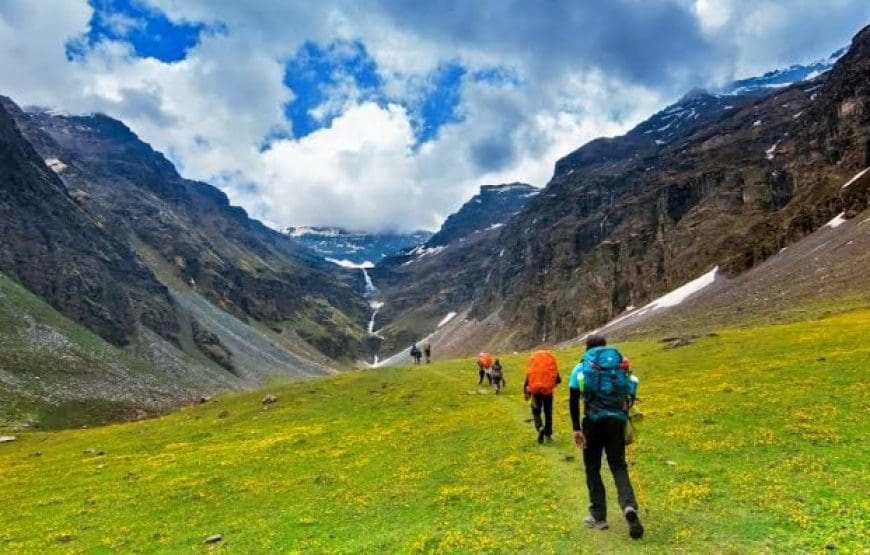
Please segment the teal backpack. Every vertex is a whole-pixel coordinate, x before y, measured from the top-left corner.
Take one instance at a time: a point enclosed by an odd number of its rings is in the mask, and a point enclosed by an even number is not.
[[[628,417],[627,412],[630,398],[633,394],[634,384],[631,382],[629,372],[620,367],[624,357],[615,347],[605,346],[591,349],[584,354],[582,359],[583,389],[587,417],[594,421],[609,417],[627,421]]]

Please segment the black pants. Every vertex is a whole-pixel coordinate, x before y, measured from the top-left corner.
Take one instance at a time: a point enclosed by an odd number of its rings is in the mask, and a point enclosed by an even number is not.
[[[553,394],[533,394],[532,398],[531,409],[536,429],[540,431],[543,427],[544,437],[552,437],[552,418]],[[542,411],[544,417],[542,423],[541,415]]]
[[[479,372],[479,380],[478,385],[482,384],[484,377],[486,377],[490,386],[492,383],[492,378],[491,374],[487,373],[486,373],[484,369],[480,369]]]
[[[607,513],[605,488],[601,476],[602,452],[606,453],[607,459],[617,490],[619,503],[623,510],[629,506],[637,508],[637,504],[629,476],[625,455],[625,422],[614,418],[606,418],[596,421],[584,417],[583,428],[587,443],[583,453],[587,485],[590,501],[590,514],[598,520],[606,520]]]
[[[498,393],[506,384],[506,383],[502,376],[498,375],[491,378],[496,388],[496,392]]]

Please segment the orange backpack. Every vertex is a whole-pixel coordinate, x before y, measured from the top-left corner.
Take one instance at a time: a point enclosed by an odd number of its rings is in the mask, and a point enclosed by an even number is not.
[[[551,394],[555,388],[558,374],[558,365],[555,357],[550,351],[540,350],[532,353],[530,357],[527,374],[528,382],[527,388],[530,394]]]
[[[479,354],[478,363],[481,367],[489,369],[492,365],[493,360],[490,353],[483,352]]]

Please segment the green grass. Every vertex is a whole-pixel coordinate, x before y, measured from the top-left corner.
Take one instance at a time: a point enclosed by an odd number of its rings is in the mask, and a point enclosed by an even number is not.
[[[860,310],[811,322],[725,331],[672,351],[653,341],[621,344],[641,379],[639,440],[630,450],[630,463],[648,535],[638,544],[628,539],[625,524],[613,513],[610,532],[588,531],[579,524],[587,502],[579,452],[569,444],[566,389],[558,391],[555,443],[538,447],[520,393],[524,356],[506,356],[508,393],[498,397],[476,386],[476,372],[470,361],[439,362],[428,367],[358,372],[272,388],[280,400],[267,408],[259,404],[264,392],[223,397],[160,419],[93,429],[30,433],[0,447],[0,552],[188,551],[205,549],[204,538],[222,532],[224,541],[208,549],[239,553],[270,551],[353,552],[588,552],[641,550],[652,552],[824,552],[830,544],[842,552],[860,552],[870,545],[867,516],[870,487],[864,439],[868,435],[866,371],[870,364],[870,310]],[[564,377],[579,352],[560,352]]]

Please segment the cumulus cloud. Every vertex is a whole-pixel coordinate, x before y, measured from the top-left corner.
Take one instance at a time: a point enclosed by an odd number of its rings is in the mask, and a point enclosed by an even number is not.
[[[103,111],[128,123],[142,138],[166,153],[186,176],[211,182],[272,226],[331,224],[363,229],[434,228],[482,184],[521,180],[544,186],[557,159],[596,136],[620,134],[690,87],[735,78],[823,55],[844,43],[870,16],[870,7],[861,1],[675,0],[658,2],[566,0],[541,5],[513,0],[410,2],[399,0],[329,0],[314,5],[286,1],[140,0],[172,21],[198,30],[197,42],[175,59],[146,57],[125,36],[143,29],[143,21],[121,14],[97,13],[97,21],[112,32],[89,42],[69,60],[66,46],[88,34],[94,12],[85,0],[8,0],[0,4],[0,91],[25,104],[37,104],[77,112]],[[377,91],[362,90],[359,80],[337,70],[321,88],[315,105],[285,72],[301,70],[292,62],[305,44],[316,44],[336,60],[365,54],[377,75]],[[296,102],[313,121],[313,129],[295,130],[287,111]],[[436,130],[424,127],[427,106],[442,117]]]

